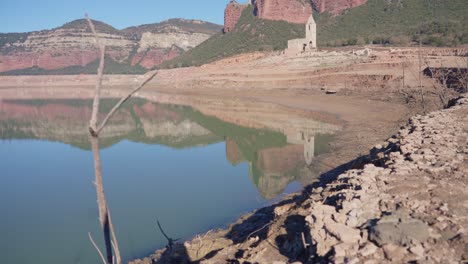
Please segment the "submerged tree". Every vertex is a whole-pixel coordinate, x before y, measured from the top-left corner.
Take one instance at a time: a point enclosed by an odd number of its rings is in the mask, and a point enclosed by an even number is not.
[[[120,264],[121,260],[120,252],[117,239],[105,195],[103,186],[99,144],[99,135],[111,118],[123,103],[155,77],[158,71],[151,72],[140,85],[129,91],[127,95],[121,98],[118,102],[105,117],[102,122],[98,125],[98,118],[100,99],[100,95],[104,71],[105,59],[105,45],[100,41],[94,25],[86,13],[85,17],[93,34],[100,51],[100,61],[97,73],[97,79],[95,87],[92,113],[89,125],[90,140],[92,148],[94,162],[95,180],[98,207],[99,209],[99,218],[104,237],[105,247],[105,257],[94,241],[90,232],[89,237],[104,263],[113,264],[115,263]]]

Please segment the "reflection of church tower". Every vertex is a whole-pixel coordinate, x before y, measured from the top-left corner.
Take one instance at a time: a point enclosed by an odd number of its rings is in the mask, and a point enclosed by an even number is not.
[[[314,157],[315,143],[315,136],[306,136],[304,139],[304,158],[307,165],[311,165],[312,161]]]
[[[305,40],[308,42],[306,43],[309,48],[315,48],[317,47],[316,38],[316,24],[312,15],[311,15],[306,25],[306,36]]]

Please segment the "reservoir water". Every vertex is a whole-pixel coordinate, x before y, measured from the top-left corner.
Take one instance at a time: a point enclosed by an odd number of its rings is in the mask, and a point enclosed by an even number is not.
[[[243,214],[278,200],[282,195],[296,191],[317,177],[317,173],[311,168],[308,155],[316,156],[325,151],[329,136],[316,134],[308,144],[291,143],[283,133],[267,129],[253,129],[222,121],[185,106],[167,105],[132,99],[118,113],[102,134],[100,141],[105,192],[124,261],[145,256],[167,243],[157,227],[156,220],[160,221],[164,229],[171,237],[186,239],[212,228],[223,227]],[[102,232],[99,224],[94,181],[93,159],[87,132],[87,125],[91,111],[91,101],[73,100],[30,100],[26,101],[0,101],[0,226],[0,263],[99,263],[99,258],[88,237],[89,231],[102,249]],[[105,113],[116,100],[105,99],[100,110]]]

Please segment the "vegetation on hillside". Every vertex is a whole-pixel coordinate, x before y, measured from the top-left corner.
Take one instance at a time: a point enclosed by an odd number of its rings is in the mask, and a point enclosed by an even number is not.
[[[468,43],[468,0],[369,0],[366,4],[353,8],[338,16],[333,16],[328,13],[314,15],[317,25],[319,47],[331,47],[353,45],[374,44],[409,45],[417,43],[433,46],[455,46]],[[305,31],[303,25],[293,24],[282,21],[263,20],[255,17],[253,7],[249,6],[244,10],[240,19],[233,31],[223,34],[220,26],[212,23],[181,19],[171,19],[160,23],[150,24],[118,30],[107,24],[98,21],[94,22],[99,32],[119,34],[136,39],[140,39],[143,32],[170,32],[176,27],[187,32],[212,33],[219,32],[195,48],[170,61],[164,62],[159,68],[168,68],[192,66],[197,66],[227,57],[247,52],[281,50],[287,48],[287,40],[304,37]],[[94,74],[97,68],[97,60],[85,66],[74,66],[56,70],[46,70],[35,67],[1,73],[0,75],[13,75],[70,74]],[[126,63],[120,63],[107,59],[106,73],[121,74],[132,74],[145,73],[145,69],[139,66],[130,66],[130,60],[136,52],[136,48],[131,53]],[[29,33],[12,33],[0,34],[0,52],[7,52],[16,47],[6,47],[6,43],[24,42]],[[79,19],[65,24],[57,29],[87,29],[86,19]]]
[[[61,29],[84,30],[87,32],[91,32],[87,23],[86,19],[79,19],[66,23],[58,28],[52,29],[54,30]],[[118,34],[121,32],[110,25],[100,21],[94,20],[92,20],[92,21],[96,28],[97,32],[103,33],[114,34]]]
[[[87,74],[96,74],[99,63],[98,59],[84,66],[71,66],[59,69],[48,70],[35,66],[23,69],[13,70],[12,71],[0,72],[0,76],[5,75],[64,75]],[[106,57],[104,70],[105,74],[144,74],[148,70],[138,65],[132,66],[128,63],[120,63],[115,61],[108,57]]]
[[[272,50],[282,50],[286,48],[288,39],[299,38],[304,36],[305,30],[303,25],[292,24],[282,21],[275,21],[259,19],[253,15],[253,7],[249,6],[244,10],[240,19],[234,30],[226,34],[218,33],[196,47],[173,60],[163,63],[162,68],[184,67],[185,66],[200,65],[226,57],[242,53],[257,51]]]
[[[366,4],[349,10],[343,15],[334,17],[328,14],[315,15],[317,24],[319,46],[338,46],[374,43],[379,44],[407,45],[413,42],[434,46],[452,46],[468,43],[468,0],[398,0],[369,0]]]
[[[328,13],[314,15],[317,24],[318,46],[345,46],[349,45],[378,44],[407,45],[420,42],[424,45],[439,46],[454,46],[468,43],[468,0],[369,0],[366,4],[346,11],[343,15],[333,16]],[[286,48],[288,39],[303,38],[305,33],[303,25],[290,24],[286,22],[263,20],[253,16],[253,7],[248,7],[243,13],[238,23],[233,31],[226,34],[217,34],[190,51],[170,61],[165,62],[161,67],[168,68],[190,66],[196,66],[241,53],[268,50],[281,50]]]
[[[22,43],[26,40],[29,34],[30,33],[0,33],[0,53],[6,53],[10,50],[16,48],[13,46],[6,47],[7,44]]]
[[[132,27],[121,30],[116,29],[110,25],[100,21],[92,20],[96,28],[97,32],[118,35],[124,38],[126,37],[138,41],[144,32],[161,33],[165,33],[184,32],[188,33],[213,34],[222,30],[222,26],[215,24],[198,20],[174,19],[170,19],[163,22]],[[49,30],[21,33],[0,33],[0,55],[11,55],[26,51],[37,51],[37,47],[35,48],[26,45],[15,45],[26,41],[29,35],[33,34],[42,38],[47,38],[49,33],[50,34],[58,30],[66,30],[70,32],[78,33],[83,31],[90,32],[86,19],[79,19],[66,23],[59,27]],[[98,64],[97,60],[83,66],[72,66],[54,70],[47,70],[36,66],[22,69],[1,72],[0,75],[44,75],[48,74],[52,75],[91,74],[96,74]],[[138,50],[139,45],[133,45],[126,60],[122,62],[117,62],[109,58],[106,59],[105,74],[141,74],[149,71],[140,65],[131,66],[131,63]],[[41,49],[55,49],[54,44],[47,43],[40,46]],[[79,42],[67,41],[66,45],[73,48],[73,45],[78,46]],[[179,47],[174,45],[171,49],[177,49],[179,53],[186,52]],[[79,34],[65,34],[79,39]],[[165,52],[170,52],[171,50],[165,48]],[[118,49],[123,47],[115,47]]]
[[[222,26],[220,25],[208,22],[195,20],[177,19],[170,19],[165,21],[157,23],[148,24],[137,26],[129,27],[121,30],[121,33],[128,37],[135,39],[140,39],[142,34],[145,32],[158,33],[169,33],[181,31],[191,33],[197,33],[213,35],[214,34],[222,31]]]

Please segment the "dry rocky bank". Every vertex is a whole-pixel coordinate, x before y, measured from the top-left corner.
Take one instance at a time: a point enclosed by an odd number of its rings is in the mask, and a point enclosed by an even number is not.
[[[153,255],[131,263],[309,263],[398,263],[407,262],[430,263],[465,263],[468,259],[468,157],[468,100],[466,96],[455,101],[450,108],[423,115],[414,116],[397,134],[372,149],[369,155],[358,158],[322,174],[321,181],[306,188],[302,194],[289,196],[279,203],[256,211],[241,218],[226,229],[210,231],[189,241],[156,251]]]

